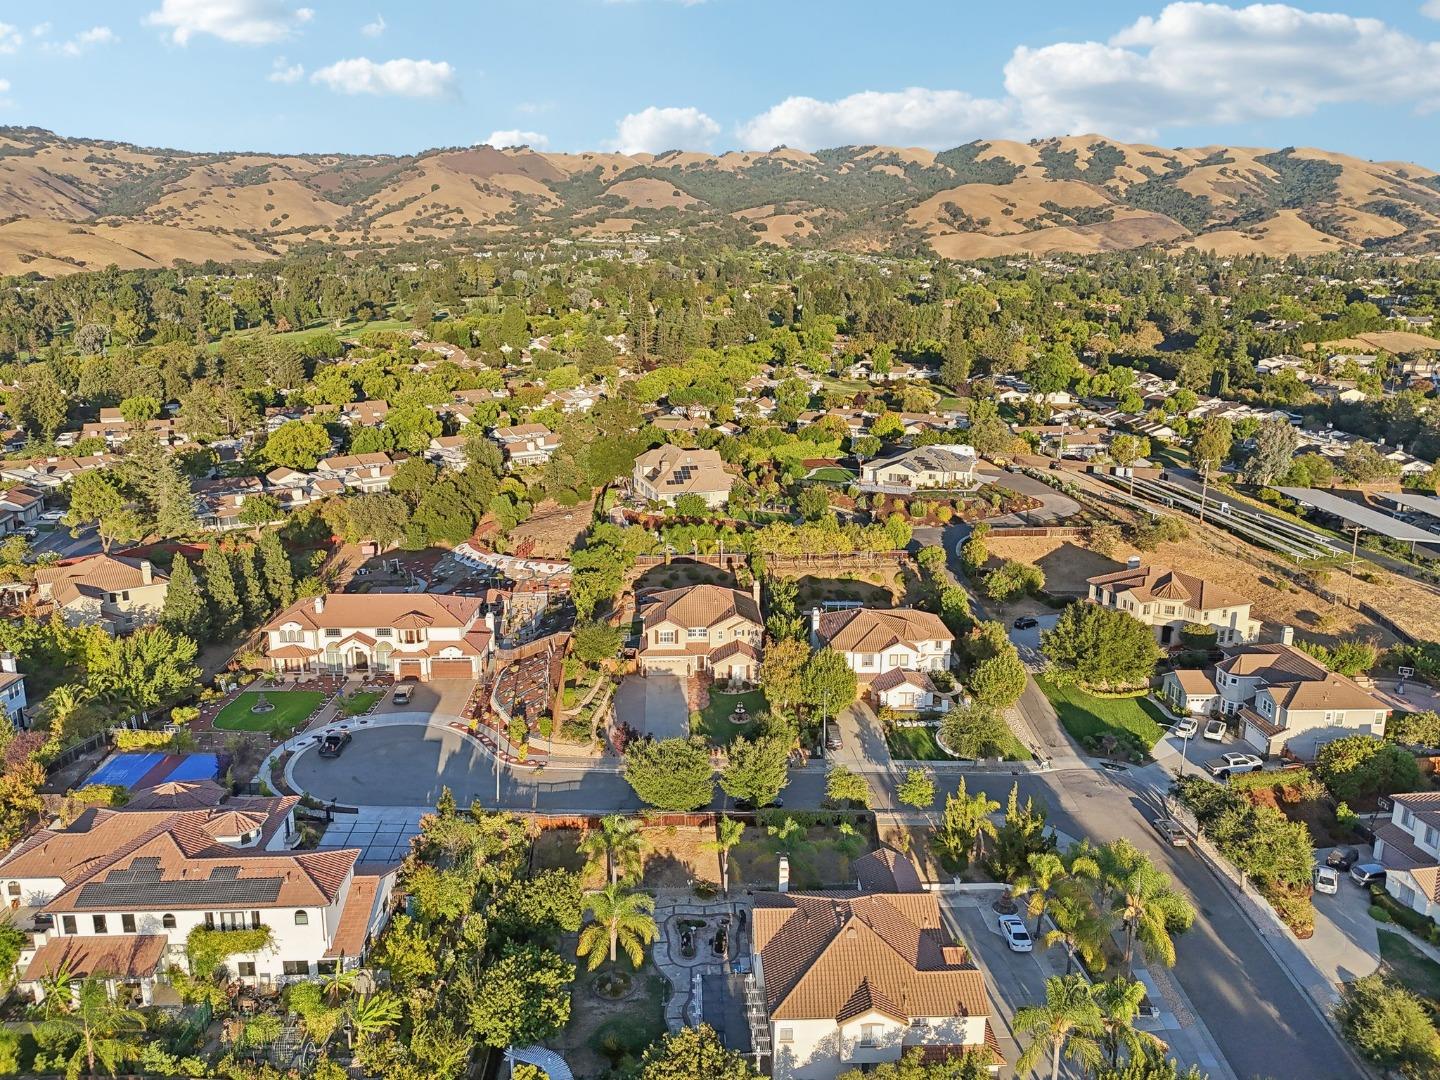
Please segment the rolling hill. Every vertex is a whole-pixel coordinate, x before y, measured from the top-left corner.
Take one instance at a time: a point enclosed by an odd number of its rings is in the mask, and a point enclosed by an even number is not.
[[[615,236],[628,232],[703,229],[738,240],[865,251],[922,251],[959,259],[1051,252],[1104,252],[1145,246],[1281,255],[1363,250],[1403,253],[1440,250],[1440,174],[1412,164],[1368,161],[1320,150],[1213,147],[1165,149],[1087,135],[1022,142],[976,142],[942,152],[884,147],[845,147],[812,153],[784,148],[762,153],[569,154],[481,147],[438,149],[408,156],[201,154],[58,136],[41,128],[0,128],[0,273],[54,275],[106,266],[153,267],[184,261],[263,259],[315,242],[349,247],[489,236]]]

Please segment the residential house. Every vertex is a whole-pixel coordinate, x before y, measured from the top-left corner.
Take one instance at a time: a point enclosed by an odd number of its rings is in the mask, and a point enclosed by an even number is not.
[[[674,506],[678,498],[685,495],[698,495],[711,509],[723,506],[728,499],[735,478],[725,470],[723,460],[717,452],[703,449],[689,450],[666,443],[637,456],[632,475],[632,490],[639,499]]]
[[[457,472],[463,471],[469,463],[466,451],[466,438],[460,435],[435,437],[431,439],[425,454],[426,458],[441,467]]]
[[[136,793],[135,801],[125,809],[90,808],[68,825],[39,829],[0,861],[0,883],[18,924],[34,928],[17,964],[20,986],[42,997],[48,979],[63,969],[75,977],[98,976],[115,988],[130,987],[148,1005],[170,966],[185,966],[188,935],[196,929],[269,931],[269,945],[223,958],[232,979],[251,984],[277,984],[358,966],[387,918],[395,871],[367,872],[358,868],[359,848],[291,851],[298,837],[294,819],[295,797],[231,798],[213,782],[178,783]],[[196,807],[175,810],[171,802]]]
[[[643,640],[638,655],[640,673],[647,675],[662,673],[685,677],[709,671],[717,680],[753,684],[758,678],[763,635],[763,622],[759,605],[758,580],[750,592],[706,584],[661,591],[642,601]]]
[[[763,1027],[777,1080],[832,1080],[843,1072],[899,1060],[908,1049],[922,1048],[927,1059],[943,1059],[968,1053],[984,1053],[992,1073],[1004,1063],[990,1024],[990,1007],[983,976],[964,945],[954,940],[935,893],[924,891],[917,872],[907,858],[883,849],[864,856],[853,863],[858,889],[810,894],[788,892],[783,859],[780,891],[754,894],[751,965],[765,1012]]]
[[[894,455],[864,463],[861,469],[861,484],[884,490],[908,493],[926,489],[966,489],[975,486],[978,457],[973,447],[961,444],[939,444],[906,450]]]
[[[45,493],[39,489],[19,484],[0,494],[0,536],[7,535],[19,529],[32,525],[39,520],[44,508]]]
[[[1162,679],[1160,695],[1169,704],[1173,711],[1182,715],[1206,716],[1216,711],[1220,698],[1219,692],[1211,675],[1204,671],[1196,669],[1173,669],[1166,672]]]
[[[0,652],[0,704],[4,717],[9,719],[14,727],[24,729],[29,728],[28,705],[24,675],[18,672],[16,658],[8,652]]]
[[[867,684],[883,673],[898,669],[920,672],[949,671],[954,635],[936,614],[907,608],[891,609],[853,608],[824,612],[812,609],[810,641],[813,648],[830,647],[841,653],[862,682]]]
[[[46,490],[55,490],[70,482],[83,472],[113,465],[119,460],[118,455],[107,453],[74,457],[53,457],[25,460],[13,460],[0,464],[0,476],[8,481]]]
[[[603,398],[604,386],[597,384],[588,386],[550,392],[542,400],[542,405],[557,408],[565,413],[588,412]]]
[[[929,672],[912,670],[904,668],[892,668],[876,676],[868,685],[868,691],[878,707],[904,712],[948,712],[952,703],[951,698],[937,688]]]
[[[512,469],[546,464],[560,447],[559,437],[542,424],[530,423],[495,429],[494,436],[499,444],[508,467]]]
[[[388,490],[395,466],[388,454],[383,452],[373,452],[356,455],[340,455],[328,457],[319,461],[315,472],[316,478],[337,480],[347,489],[364,493]]]
[[[340,412],[340,422],[349,427],[377,427],[384,423],[389,411],[388,402],[383,400],[350,402],[342,406]]]
[[[481,598],[428,594],[331,594],[296,602],[263,626],[271,668],[280,673],[318,672],[326,674],[389,673],[399,678],[438,679],[478,679],[486,672],[493,654],[494,623]]]
[[[1161,646],[1180,645],[1183,627],[1193,624],[1207,626],[1216,633],[1218,646],[1225,647],[1250,643],[1258,638],[1262,623],[1250,616],[1251,601],[1234,591],[1197,577],[1169,569],[1133,565],[1125,570],[1088,579],[1089,599],[1094,603],[1126,612],[1152,628]]]
[[[1421,915],[1440,921],[1440,792],[1393,794],[1389,819],[1375,829],[1374,859],[1386,868],[1385,890],[1395,899]]]
[[[65,622],[71,625],[99,625],[111,634],[123,633],[156,622],[163,607],[169,578],[155,569],[149,560],[99,554],[70,563],[36,568],[35,583],[39,600],[59,610]]]
[[[1383,737],[1390,707],[1347,677],[1331,672],[1316,660],[1288,643],[1248,645],[1234,652],[1217,665],[1215,678],[1221,713],[1238,719],[1241,737],[1264,756],[1284,749],[1302,759],[1313,759],[1320,746],[1335,739],[1356,734]]]
[[[203,527],[217,531],[224,531],[247,527],[245,522],[241,520],[244,502],[247,497],[265,493],[265,485],[259,477],[222,477],[217,479],[198,482],[194,485],[198,519]]]

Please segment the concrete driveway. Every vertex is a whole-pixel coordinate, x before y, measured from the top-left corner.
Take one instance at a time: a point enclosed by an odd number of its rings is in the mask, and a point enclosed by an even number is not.
[[[387,688],[384,697],[377,706],[376,712],[381,714],[396,713],[424,713],[440,717],[459,718],[475,687],[475,682],[471,680],[447,680],[407,683],[412,689],[412,696],[409,704],[397,705],[394,701],[394,688]]]
[[[1034,510],[987,519],[990,525],[999,527],[1057,525],[1063,523],[1080,512],[1081,507],[1078,502],[1040,481],[1015,471],[985,467],[978,470],[978,475],[982,482],[995,484],[1038,500],[1042,505]]]
[[[835,719],[840,731],[842,746],[838,751],[825,751],[828,763],[844,765],[856,771],[871,771],[887,769],[891,766],[891,758],[880,721],[867,703],[857,701],[840,712]]]
[[[1053,628],[1060,617],[1059,612],[1044,614],[1033,615],[1037,622],[1036,626],[1023,629],[1015,628],[1012,618],[1008,625],[1008,634],[1011,641],[1016,647],[1022,660],[1032,668],[1043,666],[1043,657],[1040,651],[1040,636],[1042,632]]]
[[[624,679],[616,692],[614,701],[616,721],[628,724],[639,732],[653,736],[656,740],[684,737],[688,734],[689,712],[684,682],[676,675],[655,673],[647,676],[631,675]]]
[[[1317,892],[1312,897],[1315,910],[1315,932],[1311,939],[1299,943],[1328,979],[1337,985],[1374,972],[1379,964],[1378,924],[1369,916],[1371,898],[1368,890],[1357,885],[1342,872],[1338,893],[1332,896]],[[1316,850],[1316,861],[1321,864],[1333,848]],[[1360,845],[1361,861],[1370,858],[1371,847]]]

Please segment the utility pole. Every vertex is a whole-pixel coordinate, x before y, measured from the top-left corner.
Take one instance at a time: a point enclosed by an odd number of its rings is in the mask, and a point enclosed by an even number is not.
[[[1200,523],[1203,524],[1205,519],[1206,499],[1206,495],[1208,488],[1208,479],[1209,467],[1207,463],[1201,470],[1202,480],[1202,489],[1200,501],[1199,518]]]

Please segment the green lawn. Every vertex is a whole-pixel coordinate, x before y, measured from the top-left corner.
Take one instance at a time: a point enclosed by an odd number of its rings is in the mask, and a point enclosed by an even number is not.
[[[708,706],[701,713],[701,731],[714,745],[727,746],[735,737],[752,733],[755,725],[751,723],[741,724],[731,723],[730,718],[737,704],[744,704],[747,716],[754,717],[767,710],[768,706],[763,692],[757,690],[738,694],[722,693],[712,689]]]
[[[326,698],[325,694],[314,691],[263,691],[265,698],[276,707],[272,711],[256,714],[251,711],[261,692],[247,691],[230,703],[216,716],[214,725],[217,729],[288,733],[304,721]]]
[[[1147,749],[1163,738],[1162,724],[1165,718],[1158,708],[1146,698],[1100,698],[1071,686],[1058,686],[1043,677],[1035,680],[1050,701],[1067,731],[1079,740],[1121,731],[1128,732],[1139,738]]]
[[[851,483],[857,479],[857,474],[852,470],[837,466],[828,466],[814,470],[809,474],[808,479],[826,482],[845,484]]]
[[[955,760],[940,748],[934,736],[935,729],[923,727],[897,727],[887,730],[887,747],[893,758],[904,760]],[[1028,761],[1032,756],[1014,734],[1007,728],[1002,759],[1012,761]]]
[[[1378,932],[1379,946],[1383,968],[1398,981],[1417,994],[1440,1006],[1440,965],[1426,956],[1400,934],[1382,930]]]
[[[341,711],[347,717],[356,716],[366,713],[384,694],[379,691],[360,691],[341,699]]]

